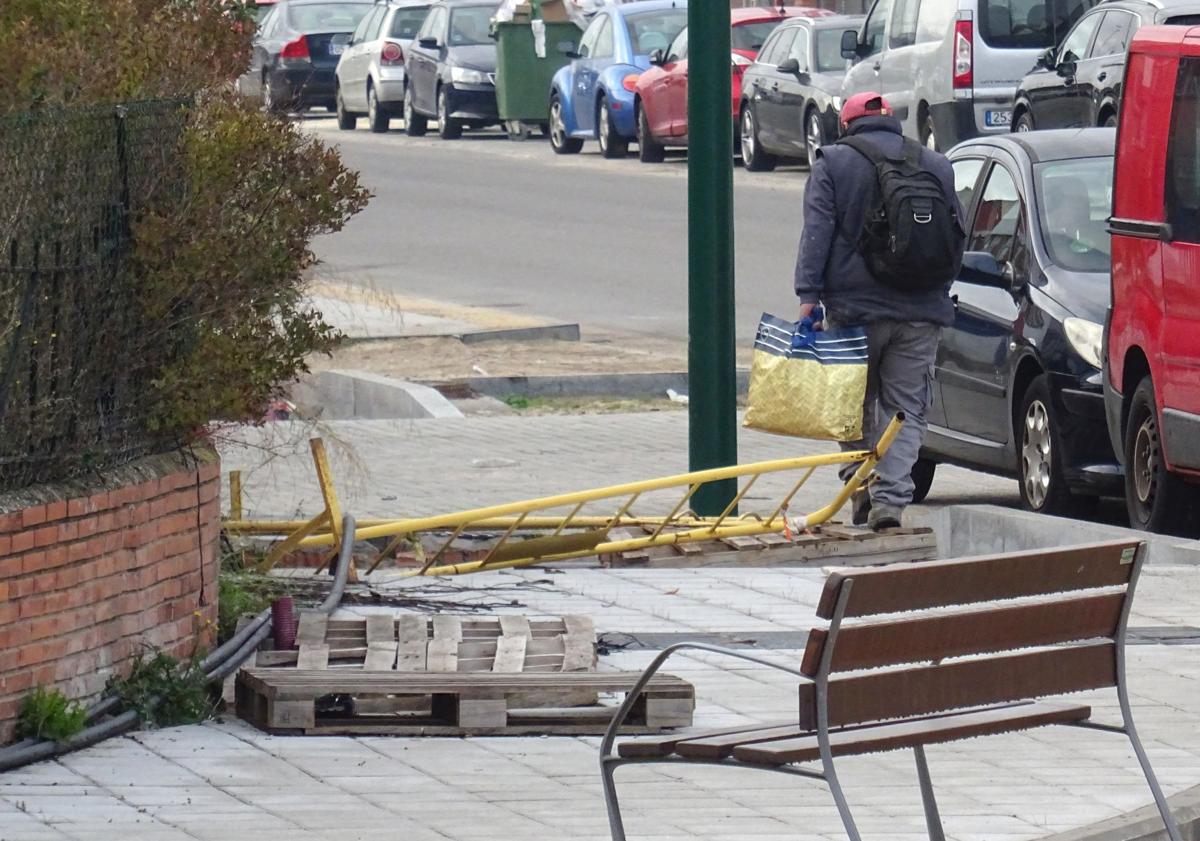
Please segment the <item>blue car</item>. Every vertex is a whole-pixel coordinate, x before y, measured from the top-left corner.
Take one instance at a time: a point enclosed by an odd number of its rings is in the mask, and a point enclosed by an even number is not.
[[[627,154],[629,142],[636,138],[635,89],[638,75],[651,67],[650,56],[657,51],[665,52],[677,35],[687,24],[687,0],[641,0],[635,2],[605,7],[595,15],[576,46],[568,54],[572,62],[557,72],[552,81],[549,106],[551,146],[559,154],[578,153],[585,139],[596,139],[605,158],[620,158]]]

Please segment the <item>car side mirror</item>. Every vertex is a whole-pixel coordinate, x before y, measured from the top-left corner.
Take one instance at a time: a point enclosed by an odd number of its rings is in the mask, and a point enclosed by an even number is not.
[[[422,48],[429,49],[437,49],[440,45],[439,40],[435,37],[427,36],[419,39],[418,43]]]
[[[649,56],[649,61],[651,65],[658,66],[662,66],[665,62],[665,55],[663,49],[654,49]]]
[[[776,69],[779,73],[789,75],[795,75],[800,73],[800,65],[798,59],[793,57],[788,59],[777,65]]]
[[[1078,64],[1074,61],[1062,61],[1056,65],[1055,69],[1058,75],[1065,78],[1075,76]]]
[[[852,60],[858,58],[859,54],[859,35],[857,31],[853,30],[847,30],[842,32],[841,41],[841,54],[843,58]]]
[[[574,41],[561,41],[556,44],[556,50],[561,54],[569,58],[578,58],[577,45]]]
[[[976,285],[1011,290],[1014,284],[1013,269],[1011,263],[1000,264],[991,253],[979,251],[969,251],[964,253],[960,273],[960,280]]]
[[[1037,62],[1037,66],[1046,69],[1054,69],[1056,65],[1056,50],[1053,48],[1049,48],[1040,55]]]

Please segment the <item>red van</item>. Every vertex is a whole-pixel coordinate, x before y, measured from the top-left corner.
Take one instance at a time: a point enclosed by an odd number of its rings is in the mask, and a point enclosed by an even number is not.
[[[1167,26],[1142,28],[1132,42],[1126,72],[1116,155],[1112,222],[1112,304],[1108,316],[1104,373],[1107,421],[1115,450],[1125,465],[1125,496],[1132,527],[1147,530],[1189,534],[1200,520],[1200,356],[1200,27]]]

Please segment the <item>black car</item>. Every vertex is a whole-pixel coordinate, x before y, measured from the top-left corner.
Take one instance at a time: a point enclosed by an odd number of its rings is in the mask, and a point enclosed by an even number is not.
[[[836,139],[839,134],[838,116],[841,106],[840,94],[847,63],[841,52],[842,32],[856,30],[861,24],[862,16],[832,16],[816,18],[793,18],[782,23],[765,42],[754,64],[744,73],[739,117],[741,148],[744,164],[749,171],[772,170],[780,158],[809,160],[817,148]]]
[[[981,137],[961,144],[950,151],[958,194],[969,222],[964,268],[952,288],[956,311],[954,324],[943,331],[933,372],[928,436],[913,475],[918,499],[925,496],[938,461],[1018,477],[1023,503],[1031,510],[1053,513],[1075,513],[1100,496],[1122,493],[1122,476],[1107,434],[1102,394],[1101,357],[1102,327],[1110,296],[1110,249],[1106,223],[1110,214],[1115,129],[1093,128]]]
[[[1021,81],[1015,99],[1012,122],[1013,131],[1021,132],[1036,129],[1099,126],[1116,127],[1127,51],[1132,36],[1141,26],[1161,24],[1193,25],[1200,23],[1200,1],[1186,0],[1106,0],[1081,17],[1058,48],[1047,50],[1039,60],[1038,66]]]
[[[335,71],[344,47],[345,38],[335,41],[335,36],[352,34],[362,18],[374,8],[374,0],[280,0],[263,16],[253,40],[250,70],[237,80],[239,89],[244,95],[261,98],[264,107],[269,111],[303,110],[313,106],[335,107]]]
[[[424,135],[430,117],[438,120],[440,137],[450,140],[460,137],[464,127],[480,128],[499,122],[495,89],[496,47],[489,34],[490,20],[499,3],[476,0],[443,0],[432,6],[406,56],[407,86],[404,99],[405,131],[411,136]]]

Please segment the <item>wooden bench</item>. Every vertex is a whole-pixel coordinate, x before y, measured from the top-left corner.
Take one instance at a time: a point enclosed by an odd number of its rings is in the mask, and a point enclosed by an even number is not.
[[[797,720],[625,741],[613,750],[618,729],[639,694],[637,684],[617,713],[601,744],[602,779],[613,841],[625,840],[613,773],[619,766],[632,763],[700,763],[781,771],[827,783],[850,840],[861,839],[835,772],[835,757],[912,748],[931,840],[945,838],[923,749],[927,745],[1057,724],[1124,734],[1129,738],[1172,841],[1181,838],[1132,722],[1125,671],[1125,635],[1133,594],[1146,551],[1145,543],[1127,541],[955,560],[836,571],[827,578],[816,613],[829,626],[811,632],[799,668],[781,666],[752,655],[696,643],[673,644],[658,655],[640,679],[646,682],[674,652],[688,648],[712,651],[785,671],[801,679]],[[1069,693],[1115,686],[1123,722],[1118,725],[1094,722],[1088,705],[1052,699]]]

